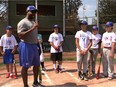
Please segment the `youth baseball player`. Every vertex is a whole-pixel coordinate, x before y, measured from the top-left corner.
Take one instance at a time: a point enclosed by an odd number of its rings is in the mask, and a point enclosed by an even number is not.
[[[98,52],[99,49],[98,49],[100,46],[101,40],[101,36],[98,32],[98,27],[97,26],[93,26],[92,29],[92,45],[88,52],[88,68],[92,67],[91,68],[89,72],[88,70],[88,74],[91,73],[91,76],[95,75],[95,70],[96,60]]]
[[[102,53],[102,57],[103,56],[102,60],[103,68],[103,73],[104,77],[108,77],[109,80],[113,79],[114,73],[114,51],[116,40],[116,34],[112,31],[113,27],[113,22],[107,22],[105,26],[106,26],[105,30],[106,28],[106,32],[103,34],[101,47],[102,51],[101,49]]]
[[[40,34],[38,34],[38,40],[41,52],[40,56],[40,60],[42,68],[42,71],[45,71],[46,69],[44,65],[44,57],[42,45],[43,40],[42,39],[42,35]]]
[[[55,72],[58,73],[58,71],[62,72],[62,67],[61,69],[62,61],[62,56],[63,48],[62,50],[63,37],[61,33],[59,33],[59,29],[60,29],[59,25],[55,24],[57,25],[54,25],[53,29],[54,27],[54,32],[51,34],[50,34],[48,42],[49,40],[51,47],[50,53],[51,51],[51,59],[53,62],[53,67]],[[58,61],[58,66],[56,66],[56,62]]]
[[[6,66],[7,74],[6,73],[6,78],[10,78],[9,77],[13,78],[17,78],[17,76],[13,74],[13,66],[14,54],[16,51],[18,43],[17,42],[14,36],[13,34],[12,36],[12,33],[13,27],[9,25],[6,27],[6,34],[2,35],[0,42],[0,51],[3,56],[3,61]]]
[[[86,75],[87,69],[87,57],[89,48],[91,47],[92,42],[91,38],[92,40],[91,33],[92,32],[87,31],[87,22],[86,21],[82,21],[81,24],[81,29],[79,32],[78,30],[75,36],[76,40],[76,49],[77,57],[76,55],[77,59],[78,73],[78,77],[83,80],[83,79],[87,81],[88,79]],[[83,72],[81,72],[82,66],[83,64]]]

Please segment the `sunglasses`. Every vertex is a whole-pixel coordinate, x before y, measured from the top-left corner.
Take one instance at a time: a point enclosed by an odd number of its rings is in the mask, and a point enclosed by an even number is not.
[[[37,10],[33,10],[29,12],[36,13],[37,13]]]

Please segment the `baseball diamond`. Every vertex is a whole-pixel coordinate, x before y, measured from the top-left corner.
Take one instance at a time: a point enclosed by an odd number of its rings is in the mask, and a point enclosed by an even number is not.
[[[114,79],[109,81],[107,78],[101,78],[101,76],[98,80],[94,77],[96,76],[93,77],[90,77],[88,81],[81,80],[77,78],[77,65],[75,61],[64,61],[62,67],[66,70],[62,73],[60,73],[56,74],[53,70],[52,63],[51,61],[45,61],[45,65],[47,70],[44,74],[43,76],[42,74],[42,84],[46,87],[115,87],[116,78],[116,74],[115,74],[114,75]],[[0,87],[22,87],[23,85],[22,79],[21,76],[21,67],[17,64],[16,63],[18,75],[18,79],[5,78],[5,73],[6,73],[4,65],[3,67],[0,67],[0,79],[3,79],[1,80],[0,81]],[[75,57],[75,52],[69,52],[71,53],[64,52],[63,54],[63,58],[75,58],[74,55]],[[29,73],[28,71],[29,76],[28,78],[29,82],[29,86],[31,87],[33,82],[32,83],[33,79],[33,77],[32,73],[33,75],[32,69],[29,69]],[[49,58],[50,54],[48,53],[46,53],[44,54],[45,58]],[[96,72],[97,72],[98,67],[98,63],[97,61]],[[15,55],[15,58],[18,59],[18,55]],[[103,71],[101,66],[101,70],[100,75]],[[1,64],[2,60],[0,57],[0,62]],[[115,69],[115,73],[116,73],[116,71]],[[115,68],[116,69],[116,65]],[[98,56],[99,58],[99,55]]]

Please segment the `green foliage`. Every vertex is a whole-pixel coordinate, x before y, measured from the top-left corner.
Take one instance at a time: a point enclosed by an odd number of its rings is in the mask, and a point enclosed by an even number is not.
[[[116,22],[116,0],[99,0],[99,13],[100,19],[99,17],[100,23],[106,23],[108,21]]]

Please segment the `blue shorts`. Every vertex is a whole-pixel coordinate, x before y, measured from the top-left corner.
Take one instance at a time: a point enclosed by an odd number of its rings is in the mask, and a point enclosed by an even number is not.
[[[31,44],[24,42],[20,42],[19,45],[19,54],[20,66],[22,66],[26,68],[28,68],[32,66],[40,66],[40,58],[38,53],[37,44]]]
[[[5,55],[3,57],[3,63],[5,64],[9,64],[13,63],[14,56],[15,55],[11,53],[12,51],[12,49],[5,49]]]

